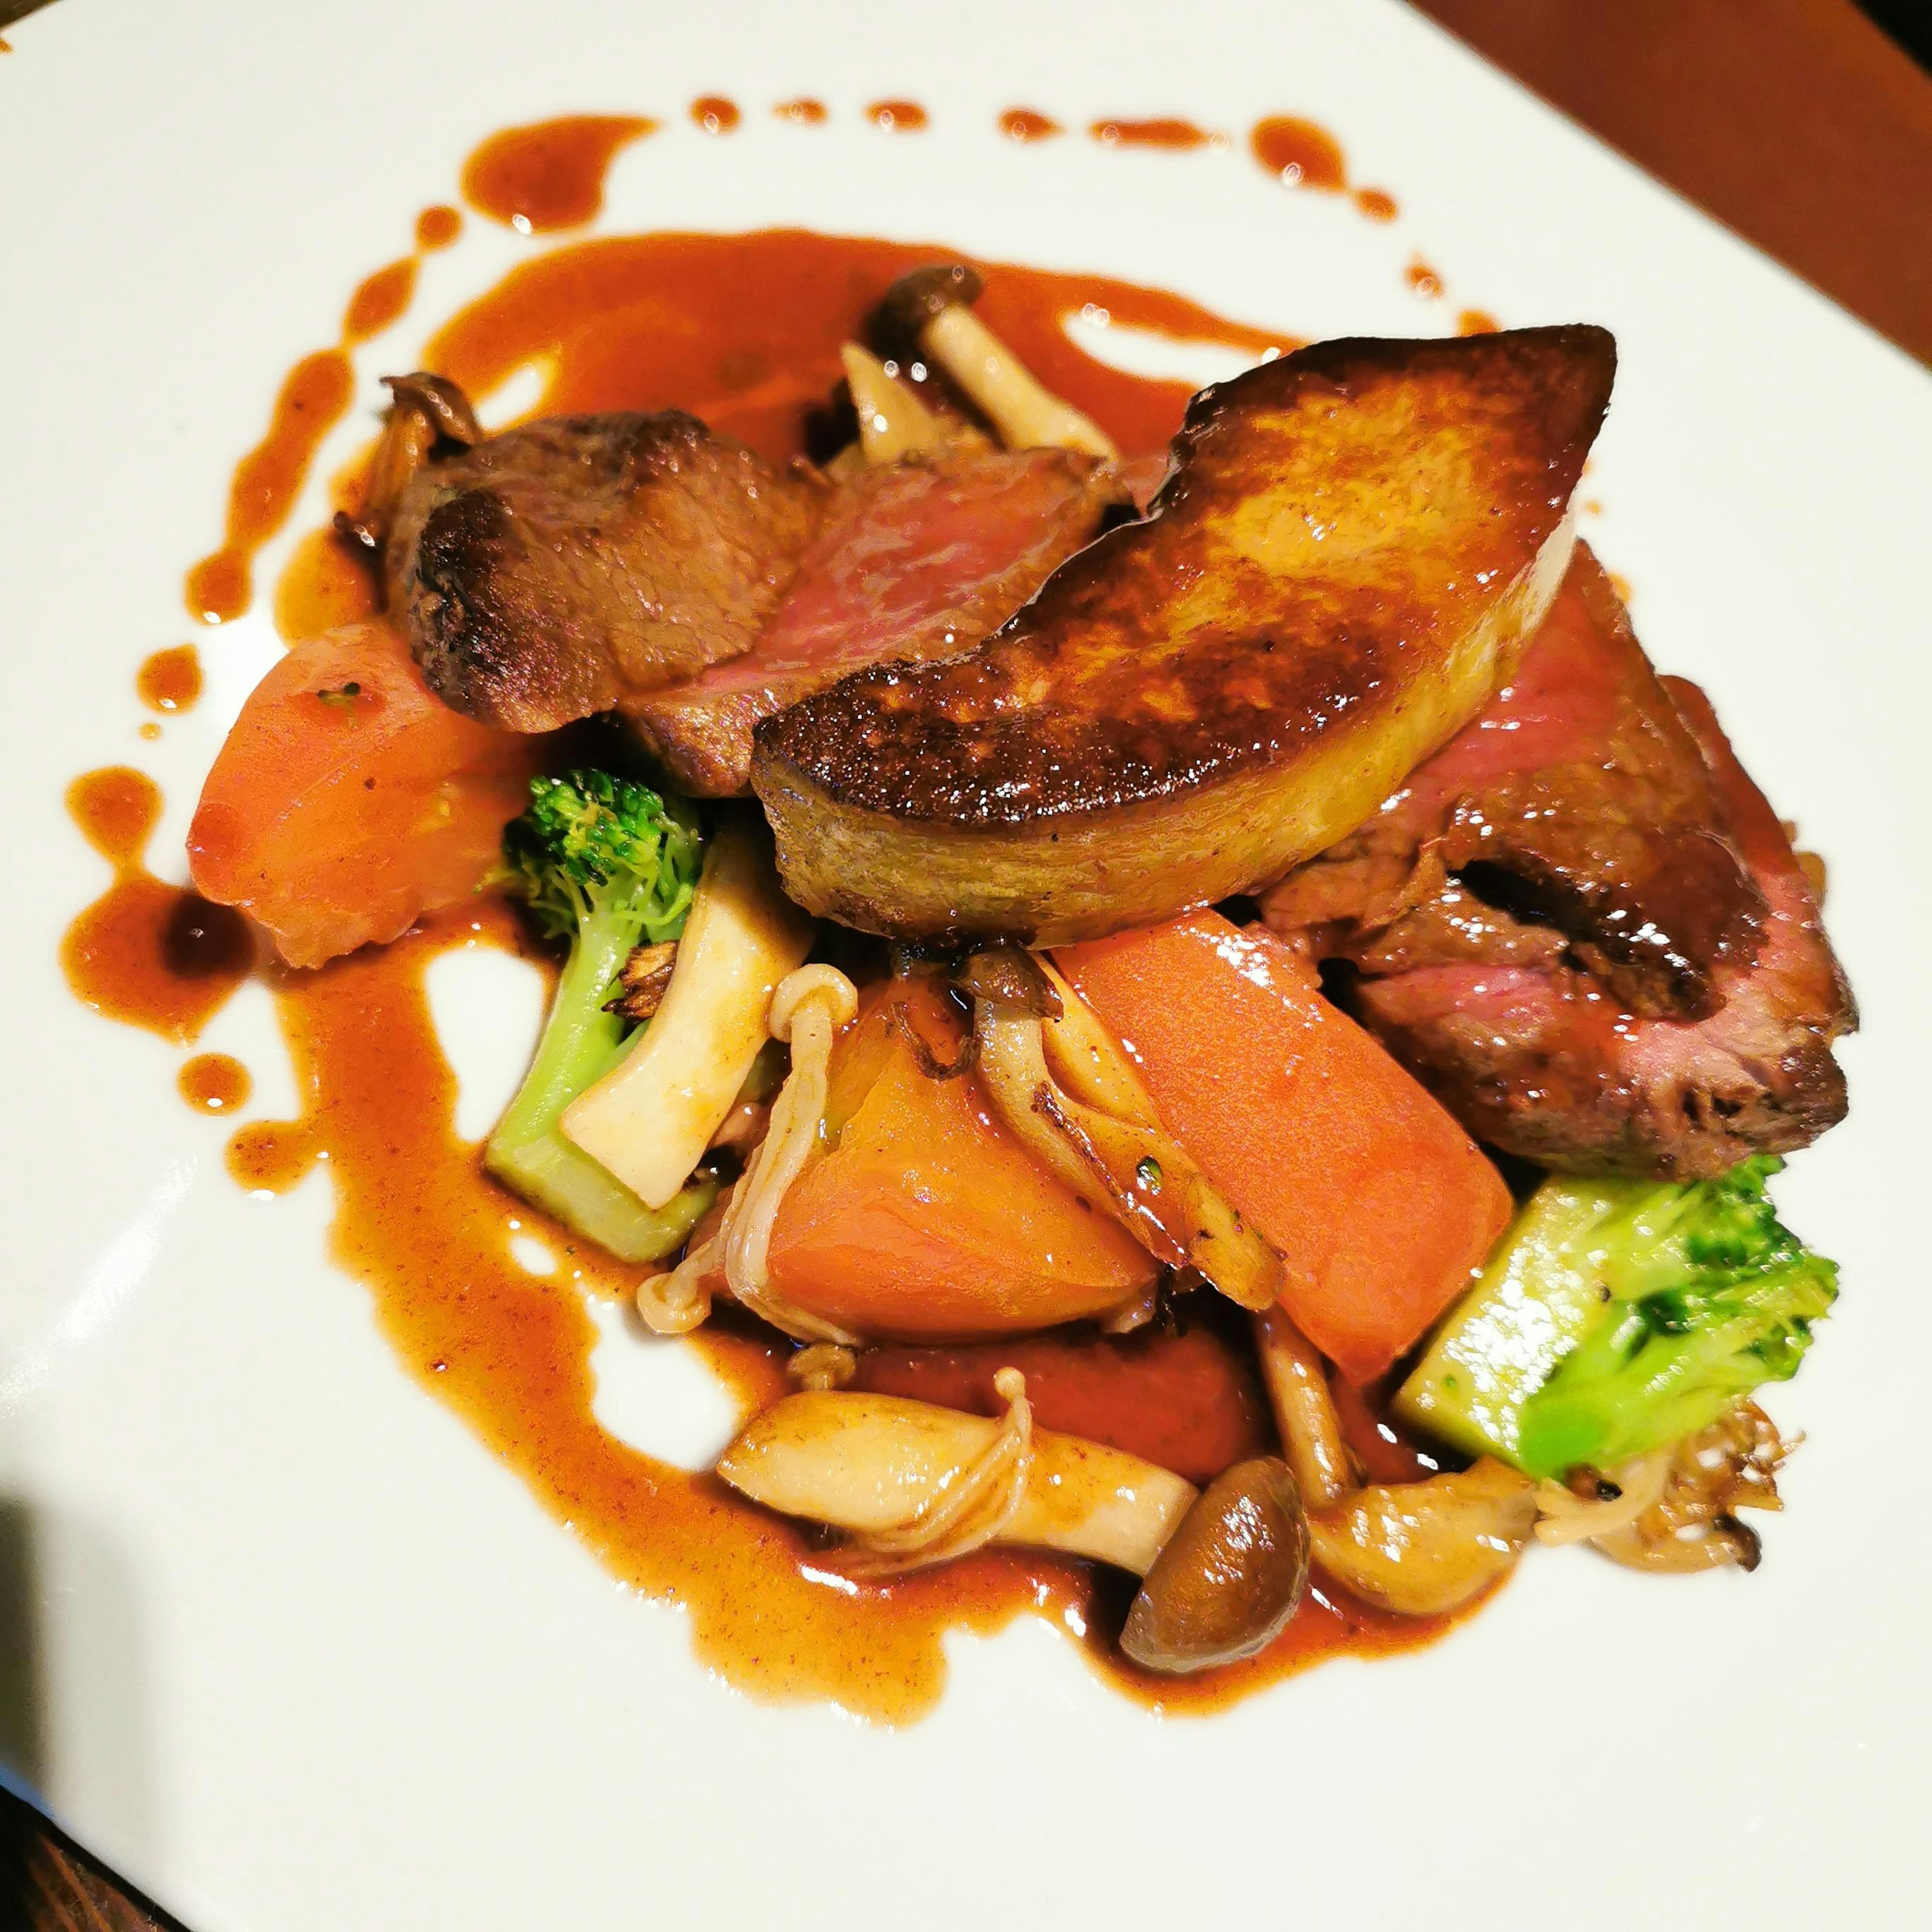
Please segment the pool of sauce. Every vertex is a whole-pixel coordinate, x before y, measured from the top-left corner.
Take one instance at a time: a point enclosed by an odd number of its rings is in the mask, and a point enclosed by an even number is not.
[[[713,1479],[644,1456],[605,1433],[592,1417],[590,1297],[626,1294],[635,1276],[495,1186],[454,1126],[454,1082],[431,1024],[423,976],[442,952],[484,945],[548,964],[511,908],[489,898],[425,921],[404,940],[308,973],[266,968],[306,1108],[298,1119],[248,1122],[230,1139],[228,1169],[242,1186],[280,1193],[323,1167],[334,1186],[333,1256],[363,1287],[396,1354],[615,1576],[642,1594],[685,1606],[698,1658],[748,1691],[783,1699],[832,1700],[854,1713],[896,1723],[921,1715],[941,1692],[947,1630],[992,1631],[1024,1613],[1054,1622],[1106,1679],[1156,1709],[1208,1712],[1329,1655],[1402,1651],[1432,1640],[1446,1622],[1394,1618],[1321,1587],[1261,1658],[1200,1679],[1154,1678],[1126,1664],[1112,1646],[1131,1582],[1087,1564],[1034,1552],[997,1550],[889,1584],[850,1585],[830,1570],[811,1532],[758,1510]],[[778,460],[796,455],[838,376],[837,348],[897,274],[956,250],[793,232],[610,238],[563,248],[523,265],[436,332],[423,361],[481,395],[529,363],[545,370],[546,391],[531,412],[682,406]],[[866,1382],[988,1407],[992,1372],[1010,1360],[1025,1369],[1043,1423],[1102,1437],[1200,1476],[1269,1441],[1267,1409],[1232,1317],[1210,1306],[1185,1330],[1083,1346],[1052,1334],[979,1349],[879,1349],[866,1361]],[[115,886],[74,922],[63,953],[76,994],[103,1012],[187,1043],[248,969],[253,949],[239,920],[151,878],[142,862],[160,800],[142,774],[116,767],[76,780],[68,802],[76,823],[116,868]],[[1130,454],[1160,448],[1178,422],[1187,386],[1125,375],[1084,355],[1060,326],[1067,314],[1104,308],[1117,322],[1252,352],[1293,346],[1293,337],[1219,316],[1178,296],[1117,280],[987,264],[982,313],[1046,381],[1099,420]],[[556,157],[527,128],[487,142],[464,173],[465,195],[485,213],[518,208],[532,229],[584,202],[580,176],[650,123],[558,123]],[[784,1391],[785,1343],[728,1312],[691,1340],[747,1412]],[[276,598],[284,626],[309,626],[372,594],[320,536],[299,545]],[[183,1070],[183,1094],[209,1112],[239,1104],[246,1087],[208,1058]],[[564,1262],[554,1276],[532,1276],[511,1251],[516,1232],[535,1228]]]

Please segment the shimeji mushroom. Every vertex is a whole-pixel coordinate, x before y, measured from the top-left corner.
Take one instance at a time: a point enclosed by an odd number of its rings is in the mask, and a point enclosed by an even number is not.
[[[930,410],[912,389],[898,382],[885,364],[859,345],[847,343],[840,352],[857,421],[861,451],[866,464],[874,466],[940,450],[956,440],[942,418]]]
[[[340,512],[336,518],[337,531],[371,550],[382,550],[395,507],[404,488],[440,442],[467,447],[482,440],[483,433],[466,394],[454,382],[427,372],[382,379],[392,398],[372,462],[362,509],[356,518]]]
[[[1308,1546],[1292,1474],[1276,1459],[1261,1458],[1228,1471],[1204,1492],[1176,1474],[1108,1445],[1034,1427],[1021,1376],[1009,1367],[994,1382],[1009,1409],[998,1421],[905,1398],[821,1388],[787,1396],[753,1419],[719,1459],[718,1473],[747,1496],[772,1509],[843,1530],[848,1542],[833,1562],[860,1576],[889,1574],[953,1559],[991,1543],[1045,1548],[1105,1563],[1144,1577],[1123,1641],[1129,1654],[1150,1670],[1184,1674],[1251,1654],[1273,1639],[1292,1614],[1306,1585]]]
[[[1443,1614],[1462,1606],[1512,1569],[1536,1525],[1536,1489],[1527,1478],[1495,1459],[1484,1458],[1468,1469],[1408,1484],[1358,1486],[1320,1358],[1282,1310],[1275,1308],[1256,1318],[1256,1346],[1285,1453],[1308,1502],[1307,1528],[1313,1558],[1335,1581],[1365,1600],[1405,1616]]]
[[[1048,391],[972,311],[984,284],[971,268],[957,264],[916,269],[894,284],[880,305],[880,332],[889,340],[908,343],[941,368],[982,412],[1009,448],[1062,447],[1112,459],[1119,453],[1110,439],[1089,418]]]

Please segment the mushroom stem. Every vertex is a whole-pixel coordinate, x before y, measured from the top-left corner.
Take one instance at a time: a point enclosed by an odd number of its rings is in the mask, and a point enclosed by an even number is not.
[[[752,1420],[718,1460],[718,1474],[743,1494],[781,1513],[830,1525],[860,1538],[891,1535],[940,1504],[993,1446],[1004,1424],[908,1399],[842,1390],[811,1390],[788,1396]],[[1035,1428],[1017,1504],[994,1541],[1053,1549],[1144,1574],[1198,1493],[1186,1479],[1139,1458],[1088,1440]]]
[[[950,440],[946,424],[908,388],[896,380],[879,359],[855,344],[847,343],[840,351],[858,422],[860,446],[868,466],[879,466],[910,456],[934,452],[945,447]]]
[[[1309,1509],[1325,1509],[1340,1500],[1358,1479],[1328,1388],[1322,1358],[1278,1304],[1256,1314],[1253,1324],[1258,1356],[1284,1452]]]
[[[1047,390],[970,309],[956,302],[941,309],[926,322],[920,334],[920,346],[945,370],[991,422],[1004,442],[1011,448],[1063,447],[1110,459],[1118,457],[1118,448],[1090,418]]]

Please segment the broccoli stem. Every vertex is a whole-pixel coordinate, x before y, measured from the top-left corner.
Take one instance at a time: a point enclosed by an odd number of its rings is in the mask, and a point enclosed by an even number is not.
[[[485,1168],[524,1197],[628,1262],[655,1261],[680,1246],[712,1203],[717,1188],[710,1179],[694,1179],[661,1210],[653,1210],[562,1135],[558,1123],[567,1105],[620,1060],[628,1044],[622,1019],[602,1010],[636,939],[636,920],[605,912],[593,904],[587,909],[567,962],[530,1074],[488,1144]]]

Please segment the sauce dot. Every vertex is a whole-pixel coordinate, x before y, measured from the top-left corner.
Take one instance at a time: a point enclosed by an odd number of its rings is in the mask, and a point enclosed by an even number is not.
[[[729,134],[739,126],[742,116],[736,104],[725,97],[708,96],[694,100],[689,110],[692,121],[704,132],[712,134]]]
[[[375,272],[362,283],[352,296],[342,322],[342,334],[345,346],[352,346],[382,332],[398,320],[407,308],[413,294],[418,266],[412,256],[398,260]]]
[[[1488,312],[1476,309],[1466,309],[1459,314],[1457,326],[1459,334],[1467,335],[1495,332],[1501,327],[1496,319]]]
[[[1346,170],[1341,148],[1331,136],[1316,124],[1298,117],[1275,116],[1258,121],[1250,134],[1250,151],[1261,166],[1287,186],[1326,192],[1339,192],[1346,187]]]
[[[910,100],[891,100],[873,103],[866,110],[866,117],[877,126],[888,131],[917,132],[927,128],[929,118],[922,106]]]
[[[1399,212],[1397,204],[1394,197],[1384,190],[1372,188],[1358,190],[1353,196],[1356,206],[1364,214],[1379,222],[1394,220]]]
[[[818,125],[824,123],[829,116],[824,104],[812,98],[801,98],[777,104],[772,110],[775,117],[798,125]]]
[[[1146,147],[1175,151],[1190,151],[1209,144],[1211,136],[1191,122],[1174,118],[1157,118],[1140,120],[1105,119],[1091,124],[1090,136],[1108,147]]]
[[[438,204],[424,209],[418,218],[415,231],[417,248],[426,252],[434,252],[449,247],[461,232],[462,218],[458,210],[449,206]]]
[[[191,644],[158,650],[145,658],[136,676],[136,693],[151,710],[168,713],[182,713],[193,707],[202,688],[202,676],[196,646]]]
[[[1062,124],[1046,115],[1031,109],[1015,108],[1008,110],[999,117],[998,124],[1000,132],[1010,139],[1023,142],[1051,139],[1064,133]]]
[[[189,1106],[211,1114],[231,1114],[247,1101],[253,1085],[246,1067],[230,1056],[218,1053],[196,1055],[184,1064],[178,1077],[178,1088]]]
[[[1443,285],[1441,278],[1433,268],[1418,258],[1406,271],[1406,278],[1412,292],[1420,298],[1425,299],[1436,299],[1443,294]]]

